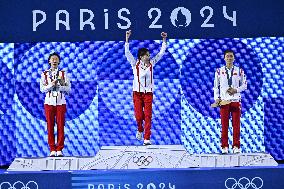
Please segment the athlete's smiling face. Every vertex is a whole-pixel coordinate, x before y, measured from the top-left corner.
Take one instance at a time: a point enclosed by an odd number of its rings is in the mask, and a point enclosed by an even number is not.
[[[224,57],[226,64],[231,64],[229,65],[233,64],[234,60],[235,60],[234,55],[232,52],[229,52],[225,54]]]
[[[49,60],[49,64],[50,64],[52,69],[57,69],[58,67],[59,61],[59,57],[55,55],[54,55],[52,56],[51,56]]]
[[[145,55],[141,56],[141,60],[145,63],[149,63],[150,61],[150,54],[148,51]]]

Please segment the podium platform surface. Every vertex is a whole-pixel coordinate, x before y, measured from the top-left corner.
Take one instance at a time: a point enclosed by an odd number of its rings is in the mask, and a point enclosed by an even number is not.
[[[8,171],[31,171],[54,170],[90,170],[113,169],[138,169],[161,168],[198,168],[209,167],[213,168],[222,167],[262,166],[277,166],[278,164],[269,153],[254,153],[224,154],[189,154],[182,145],[150,145],[148,146],[103,146],[99,152],[94,157],[53,157],[31,158],[16,158],[12,163],[8,169]]]

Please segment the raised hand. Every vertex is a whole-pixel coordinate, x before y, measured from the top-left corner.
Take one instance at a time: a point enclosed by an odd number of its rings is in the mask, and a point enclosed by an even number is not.
[[[163,38],[167,38],[167,33],[163,32],[161,34],[162,39]]]
[[[127,30],[129,31],[126,31],[126,42],[128,42],[128,40],[131,34],[131,30]]]
[[[167,34],[168,33],[162,32],[161,35],[162,39],[163,37],[163,42],[166,42]]]

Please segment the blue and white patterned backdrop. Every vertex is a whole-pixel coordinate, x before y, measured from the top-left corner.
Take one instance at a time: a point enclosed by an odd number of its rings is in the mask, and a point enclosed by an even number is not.
[[[47,134],[43,108],[44,96],[39,90],[39,81],[41,72],[48,69],[47,59],[49,54],[54,51],[59,53],[62,60],[59,67],[67,72],[72,84],[72,93],[67,97],[66,146],[63,153],[68,156],[94,156],[101,146],[108,145],[142,145],[135,139],[136,125],[134,115],[132,97],[132,82],[133,78],[131,66],[124,55],[124,41],[87,41],[74,43],[64,42],[42,43],[0,44],[0,62],[1,66],[0,85],[0,125],[0,165],[10,164],[14,157],[35,157],[48,155]],[[236,53],[236,65],[241,67],[245,70],[248,80],[248,90],[243,93],[241,127],[241,134],[242,152],[253,152],[266,151],[272,154],[278,160],[284,159],[284,100],[283,96],[284,84],[284,38],[192,39],[180,40],[170,38],[165,56],[154,67],[155,88],[154,95],[152,127],[152,144],[183,144],[190,153],[220,153],[220,122],[218,109],[209,108],[213,100],[213,87],[214,73],[217,67],[224,65],[223,54],[224,50],[231,49]],[[139,47],[149,48],[152,56],[158,52],[162,41],[137,41],[133,40],[130,44],[130,50],[136,56]]]

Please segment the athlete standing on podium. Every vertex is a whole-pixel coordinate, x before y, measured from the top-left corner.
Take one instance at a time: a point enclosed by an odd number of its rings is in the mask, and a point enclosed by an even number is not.
[[[48,62],[50,66],[50,69],[45,71],[41,74],[40,87],[40,92],[46,93],[44,105],[45,112],[47,124],[48,138],[48,142],[50,149],[50,157],[58,156],[61,157],[63,156],[62,150],[64,147],[64,128],[65,122],[66,104],[65,95],[70,92],[71,88],[71,84],[69,79],[67,76],[66,72],[58,69],[58,66],[60,62],[60,58],[59,54],[55,53],[51,53],[48,58]],[[55,144],[54,128],[55,124],[56,119],[57,131],[57,144]]]
[[[154,83],[153,72],[154,71],[153,66],[161,59],[165,52],[166,48],[166,43],[167,33],[163,32],[161,34],[162,39],[163,37],[163,42],[160,51],[154,58],[150,59],[150,54],[148,48],[140,48],[138,51],[138,56],[136,60],[129,50],[129,44],[128,40],[131,34],[131,30],[126,32],[125,54],[127,59],[130,63],[132,67],[133,71],[134,78],[133,85],[133,97],[135,116],[138,128],[136,135],[137,140],[142,140],[142,135],[145,130],[144,141],[143,145],[151,145],[150,137],[151,135],[152,106],[153,98]],[[143,120],[144,122],[144,129],[143,126]]]
[[[226,65],[222,67],[217,69],[215,73],[214,86],[214,99],[215,101],[214,106],[220,106],[221,123],[222,127],[221,136],[221,141],[222,153],[227,154],[229,145],[228,142],[228,131],[230,114],[232,115],[233,137],[233,153],[240,153],[240,128],[241,106],[241,92],[247,89],[247,85],[246,76],[243,69],[233,65],[235,58],[233,50],[226,50],[224,53],[224,58]]]

